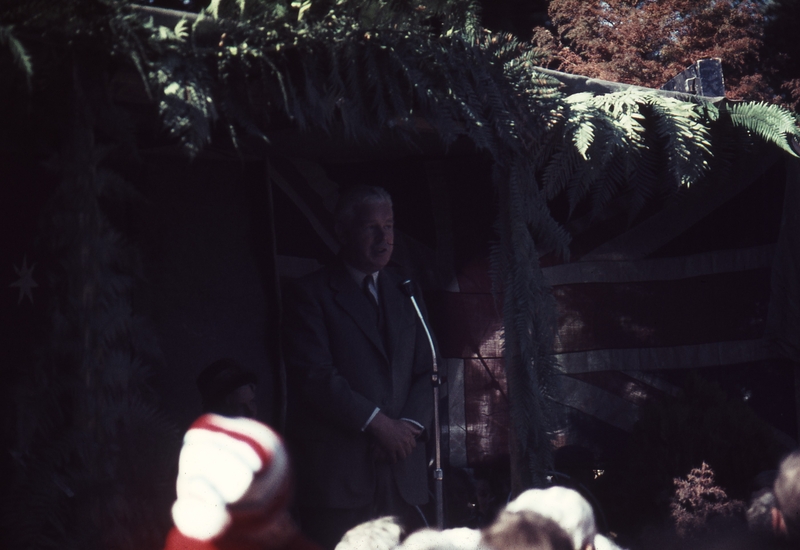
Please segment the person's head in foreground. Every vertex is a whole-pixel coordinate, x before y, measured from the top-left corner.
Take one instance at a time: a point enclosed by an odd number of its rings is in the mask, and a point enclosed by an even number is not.
[[[513,513],[524,512],[532,512],[554,521],[567,533],[571,540],[573,550],[592,550],[594,546],[594,539],[597,534],[597,530],[593,510],[588,501],[576,491],[565,487],[555,486],[545,489],[532,489],[525,491],[507,505],[504,511]]]
[[[398,546],[403,533],[403,529],[396,518],[391,516],[386,516],[357,525],[345,533],[340,542],[336,545],[335,550],[391,550]]]
[[[213,413],[233,417],[243,416],[244,417],[255,418],[257,414],[255,387],[257,380],[255,373],[247,370],[236,361],[227,357],[213,362],[201,371],[196,381],[202,400],[202,412],[207,413]]]
[[[481,542],[481,532],[477,530],[463,527],[459,528],[446,529],[441,531],[429,528],[421,529],[409,535],[398,549],[402,550],[488,550]]]
[[[523,510],[516,512],[503,511],[492,525],[483,530],[482,537],[482,546],[492,550],[572,550],[572,541],[568,534],[554,521],[539,514]]]
[[[751,532],[766,534],[773,533],[773,509],[777,506],[774,494],[770,488],[764,488],[753,495],[749,506],[746,512],[746,518],[748,526]]]
[[[276,549],[317,550],[317,546],[302,537],[289,516],[287,509],[291,488],[289,459],[281,438],[265,425],[249,418],[230,418],[213,414],[206,414],[197,419],[186,433],[180,455],[177,483],[177,499],[172,508],[174,526],[167,538],[164,550],[259,550]]]
[[[394,244],[394,222],[392,201],[390,195],[381,187],[357,186],[343,193],[335,212],[335,231],[342,246],[341,257],[352,267],[366,274],[373,273],[382,269],[390,262]]]
[[[775,533],[793,541],[800,541],[800,450],[796,450],[790,454],[781,462],[777,476],[774,483],[773,492],[775,499],[775,506],[772,510],[772,523]]]

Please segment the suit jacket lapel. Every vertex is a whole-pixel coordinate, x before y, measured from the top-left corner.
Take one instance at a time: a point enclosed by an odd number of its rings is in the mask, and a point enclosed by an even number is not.
[[[366,297],[344,266],[340,264],[331,272],[331,285],[336,293],[335,300],[352,319],[365,335],[388,361],[389,355],[384,347],[378,326],[372,321],[374,313]]]

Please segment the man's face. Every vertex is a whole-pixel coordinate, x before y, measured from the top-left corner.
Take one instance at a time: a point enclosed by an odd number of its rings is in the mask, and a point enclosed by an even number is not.
[[[362,203],[355,208],[355,217],[350,227],[346,228],[342,236],[343,252],[345,259],[355,268],[366,273],[372,273],[386,267],[392,255],[394,241],[393,224],[394,224],[392,207],[387,203]]]
[[[257,409],[255,397],[255,388],[253,384],[246,384],[235,389],[226,396],[225,403],[226,412],[231,416],[241,416],[251,418],[256,418],[257,414]]]

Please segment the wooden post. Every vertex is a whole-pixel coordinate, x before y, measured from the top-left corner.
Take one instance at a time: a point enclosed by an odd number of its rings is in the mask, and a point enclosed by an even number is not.
[[[275,220],[272,168],[268,156],[265,163],[268,218],[268,248],[267,252],[271,258],[272,294],[268,299],[272,304],[273,312],[272,316],[276,342],[275,351],[271,354],[274,365],[273,377],[275,401],[273,405],[274,423],[279,433],[285,433],[287,408],[287,379],[282,343],[282,322],[283,318],[282,297],[277,258],[277,238]]]

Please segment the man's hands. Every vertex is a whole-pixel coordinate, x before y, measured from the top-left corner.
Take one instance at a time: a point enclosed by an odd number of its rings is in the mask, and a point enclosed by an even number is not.
[[[416,439],[422,432],[421,428],[403,420],[393,420],[380,411],[367,426],[367,431],[375,438],[377,445],[374,450],[375,458],[392,464],[409,456],[416,445]]]

